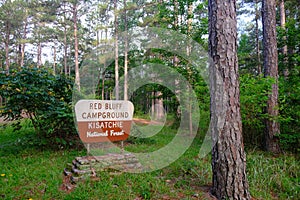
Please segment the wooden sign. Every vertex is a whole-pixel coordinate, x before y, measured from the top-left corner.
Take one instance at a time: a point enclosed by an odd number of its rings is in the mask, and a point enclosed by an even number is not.
[[[75,108],[76,117],[80,139],[85,143],[92,143],[110,141],[119,141],[126,140],[130,133],[131,125],[133,114],[134,108],[133,104],[129,101],[113,100],[81,100],[76,103]]]

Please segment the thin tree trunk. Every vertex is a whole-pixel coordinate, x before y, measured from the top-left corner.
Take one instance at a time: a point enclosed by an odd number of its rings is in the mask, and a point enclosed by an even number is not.
[[[161,120],[163,117],[164,111],[163,102],[163,98],[161,97],[162,93],[162,92],[159,91],[154,94],[156,95],[155,102],[155,119],[157,120]]]
[[[20,65],[23,66],[24,66],[25,52],[26,43],[24,41],[22,42],[21,53],[21,58]],[[26,16],[25,24],[24,26],[23,39],[25,40],[27,36],[27,32],[28,20]],[[27,9],[26,12],[27,14]]]
[[[105,87],[105,66],[102,73],[102,91],[101,92],[102,100],[105,100],[105,92],[104,94],[105,90],[104,91]]]
[[[25,52],[25,48],[26,44],[24,40],[26,40],[27,36],[27,32],[28,20],[28,10],[26,7],[25,14],[26,12],[24,23],[25,23],[24,26],[23,34],[22,38],[23,40],[20,44],[20,56],[19,60],[20,62],[19,61],[20,66],[24,66]]]
[[[127,5],[126,0],[124,0],[124,17],[125,33],[125,41],[124,47],[125,45],[124,56],[124,100],[128,100],[128,42],[127,31],[128,27],[127,20]]]
[[[275,0],[263,0],[262,4],[263,28],[263,39],[264,53],[263,51],[264,59],[264,73],[265,77],[271,77],[275,79],[275,83],[272,85],[272,89],[271,93],[268,98],[267,105],[267,114],[270,116],[266,120],[266,128],[265,135],[266,149],[271,152],[276,153],[280,152],[279,142],[277,136],[275,135],[280,134],[279,122],[277,121],[279,113],[278,108],[278,55],[277,51],[276,28],[276,5]]]
[[[151,109],[151,117],[155,118],[155,97],[156,93],[153,88],[152,94]]]
[[[102,100],[106,99],[105,98],[105,71],[107,66],[106,65],[106,61],[105,59],[104,66],[102,74]],[[106,47],[108,37],[107,30],[106,28],[105,30],[105,45]],[[105,49],[103,53],[107,53],[105,51]]]
[[[188,86],[188,107],[187,105],[188,112],[188,116],[189,130],[189,134],[192,135],[193,131],[192,114],[192,107],[191,96],[190,98],[192,88],[190,83]],[[193,6],[192,2],[188,1],[189,2],[188,6],[188,10],[187,31],[188,36],[191,37],[192,26],[193,12]],[[187,65],[188,75],[188,80],[191,81],[192,81],[192,76],[191,78],[192,73],[190,64],[189,61]],[[187,51],[187,56],[189,56],[191,52],[191,46],[192,45],[188,44]]]
[[[119,100],[119,69],[118,62],[119,58],[118,51],[118,21],[117,4],[117,0],[114,0],[114,19],[115,37],[115,99],[118,100]]]
[[[71,76],[71,65],[68,65],[68,76]],[[72,51],[70,47],[68,48],[69,50],[69,55],[73,54],[72,53]]]
[[[6,25],[5,30],[6,28],[5,44],[5,50],[6,66],[6,73],[9,74],[10,63],[9,52],[10,35],[10,28],[11,26],[9,21],[6,21]]]
[[[68,74],[67,61],[67,49],[68,51],[67,46],[67,30],[65,22],[64,25],[64,72],[66,76]]]
[[[70,64],[66,66],[68,66],[68,75],[70,78],[71,74],[71,65]],[[73,54],[72,53],[71,46],[68,46],[69,55]]]
[[[21,65],[21,61],[22,49],[22,45],[20,42],[17,46],[17,51],[16,62],[20,67]]]
[[[56,48],[57,47],[53,46],[53,73],[55,76],[56,72]]]
[[[288,54],[288,50],[286,42],[286,32],[285,34],[286,28],[286,20],[285,7],[284,0],[280,0],[280,5],[279,3],[280,11],[280,25],[281,27],[284,31],[283,42],[284,40],[284,45],[282,49],[283,57],[284,55],[283,61],[284,65],[283,74],[286,80],[288,77],[289,73],[288,64],[288,60],[287,58]]]
[[[174,27],[175,31],[177,31],[179,26],[179,4],[177,0],[174,0]],[[179,85],[179,80],[175,79],[174,81],[175,87],[175,96],[181,98],[179,97],[181,92]],[[179,59],[177,55],[174,55],[173,60],[173,64],[175,68],[177,68],[180,60]],[[180,110],[179,107],[176,110],[176,116],[179,118],[181,114],[181,108]]]
[[[99,52],[98,48],[100,43],[100,37],[99,30],[96,30],[96,40],[97,38],[96,43],[96,50],[97,48],[96,53],[97,57],[99,53],[98,50]],[[101,34],[101,41],[102,39],[102,32]]]
[[[178,28],[178,13],[179,15],[178,10],[178,1],[176,0],[172,1],[174,2],[174,29],[177,30]]]
[[[249,188],[246,173],[246,156],[244,150],[242,135],[242,127],[240,111],[238,70],[237,47],[236,0],[231,0],[221,1],[209,0],[209,54],[211,58],[210,67],[210,83],[211,105],[211,131],[213,142],[212,159],[213,185],[211,191],[218,199],[250,199]]]
[[[281,0],[280,3],[280,23],[281,29],[282,27],[285,31],[286,22],[286,20],[285,7],[284,0]],[[285,44],[283,48],[283,53],[286,57],[287,53],[287,45]],[[285,35],[283,39],[286,40],[286,36]]]
[[[256,43],[256,53],[257,65],[258,75],[261,75],[262,74],[261,63],[260,56],[260,52],[259,35],[259,27],[258,23],[260,15],[259,16],[258,4],[258,0],[255,0],[255,27]]]
[[[37,67],[39,68],[42,64],[42,46],[41,42],[38,43],[37,56]]]
[[[77,6],[79,6],[75,3],[73,6],[73,15],[74,31],[74,41],[75,45],[74,43],[75,49],[75,83],[79,91],[80,91],[80,80],[79,69],[78,52],[79,51],[78,48],[78,44],[77,27]]]

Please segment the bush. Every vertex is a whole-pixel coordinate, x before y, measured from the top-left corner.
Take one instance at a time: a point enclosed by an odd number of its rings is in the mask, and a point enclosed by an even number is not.
[[[268,116],[264,111],[267,104],[268,96],[271,86],[274,80],[270,78],[265,78],[260,76],[256,77],[249,74],[245,74],[240,77],[240,96],[241,112],[243,127],[243,132],[244,140],[247,145],[261,146],[264,142],[264,130],[265,128],[264,121]]]
[[[3,71],[0,75],[0,96],[6,99],[6,103],[1,109],[0,116],[5,117],[6,120],[17,120],[27,116],[30,119],[34,127],[38,137],[37,138],[40,145],[50,145],[68,146],[73,144],[75,138],[78,138],[76,133],[72,111],[72,90],[73,80],[63,75],[53,75],[46,69],[31,67],[23,67],[16,70],[11,70],[8,76]]]
[[[257,77],[247,74],[240,76],[240,93],[241,111],[243,127],[243,133],[245,144],[249,146],[259,146],[263,145],[264,137],[265,125],[264,123],[265,119],[269,117],[264,111],[267,104],[268,95],[273,81],[271,78]],[[279,114],[280,130],[281,132],[279,136],[281,148],[285,151],[298,152],[300,151],[300,124],[299,120],[300,116],[300,107],[298,102],[300,101],[299,90],[300,86],[299,67],[292,70],[287,81],[283,78],[279,78]]]
[[[281,134],[279,134],[281,147],[285,150],[291,151],[296,153],[300,153],[300,103],[299,105],[300,99],[300,78],[299,74],[300,70],[300,65],[291,70],[288,79],[286,80],[283,78],[280,79],[280,87],[279,85],[280,93],[279,91],[280,97],[280,122]]]

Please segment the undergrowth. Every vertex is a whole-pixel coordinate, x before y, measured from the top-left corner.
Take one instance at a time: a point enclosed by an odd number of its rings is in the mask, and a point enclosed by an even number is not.
[[[0,130],[0,198],[5,199],[118,199],[209,199],[208,191],[212,183],[211,159],[210,155],[200,159],[198,155],[201,143],[201,137],[197,136],[189,149],[180,158],[170,165],[160,170],[152,172],[139,174],[121,173],[111,174],[107,172],[102,172],[98,174],[98,181],[88,180],[79,183],[72,192],[67,192],[60,189],[63,179],[62,173],[67,164],[71,162],[77,156],[82,156],[86,155],[86,151],[77,149],[41,149],[32,143],[30,138],[34,137],[34,131],[30,123],[25,121],[21,123],[22,128],[17,131],[14,130],[11,124],[1,125]],[[296,156],[292,154],[284,154],[276,157],[267,153],[255,150],[249,150],[247,153],[247,171],[251,195],[256,199],[298,199],[300,189],[299,180],[300,163]],[[173,138],[176,131],[168,127],[162,129],[161,133],[150,138],[146,138],[135,142],[125,142],[125,150],[139,153],[142,149],[146,152],[153,151],[167,144]]]

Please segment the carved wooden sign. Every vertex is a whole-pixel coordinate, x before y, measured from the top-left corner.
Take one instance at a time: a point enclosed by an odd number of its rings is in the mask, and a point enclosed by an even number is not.
[[[117,141],[126,140],[130,133],[131,125],[133,114],[134,108],[133,104],[129,101],[113,100],[81,100],[76,103],[75,108],[76,117],[80,139],[85,143],[93,143],[109,141]]]

